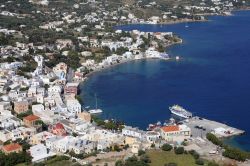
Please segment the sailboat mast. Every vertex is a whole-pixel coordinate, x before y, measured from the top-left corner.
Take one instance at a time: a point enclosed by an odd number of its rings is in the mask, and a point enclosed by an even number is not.
[[[97,110],[97,98],[95,93],[95,97],[96,107]]]

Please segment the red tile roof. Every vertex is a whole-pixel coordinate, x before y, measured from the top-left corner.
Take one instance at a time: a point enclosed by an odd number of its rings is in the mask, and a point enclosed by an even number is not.
[[[57,123],[54,127],[54,129],[64,129],[64,127],[61,123]]]
[[[5,145],[2,147],[3,151],[8,152],[10,152],[18,150],[22,148],[22,146],[16,143],[12,143],[12,144]]]
[[[165,126],[161,128],[164,132],[168,132],[179,131],[179,126],[175,125],[171,125],[173,126]]]
[[[24,117],[24,120],[30,121],[34,121],[40,119],[38,116],[34,115],[31,115]]]

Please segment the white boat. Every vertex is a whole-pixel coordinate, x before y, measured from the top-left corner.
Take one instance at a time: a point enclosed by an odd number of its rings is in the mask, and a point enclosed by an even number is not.
[[[100,109],[94,109],[87,111],[91,114],[98,114],[104,112]]]
[[[169,109],[171,112],[173,114],[183,118],[188,119],[192,117],[192,113],[188,111],[182,107],[178,105],[174,105],[171,107],[169,107]]]
[[[169,59],[169,55],[166,53],[160,53],[160,57],[163,59],[169,60],[167,59]]]
[[[96,108],[88,111],[90,114],[99,114],[103,112],[102,110],[97,108],[97,98],[95,93],[96,106]]]

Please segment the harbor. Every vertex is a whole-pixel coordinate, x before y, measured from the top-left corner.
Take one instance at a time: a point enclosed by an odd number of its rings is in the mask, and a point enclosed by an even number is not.
[[[126,31],[137,29],[140,31],[173,31],[180,35],[183,39],[183,44],[174,46],[168,49],[167,53],[171,56],[181,55],[179,63],[175,61],[147,60],[131,61],[111,67],[91,75],[81,88],[83,93],[81,95],[85,102],[94,108],[95,102],[94,94],[98,93],[98,105],[103,111],[102,118],[113,118],[124,121],[127,125],[136,126],[142,129],[146,129],[150,123],[154,123],[158,121],[164,122],[165,120],[170,118],[170,111],[168,111],[168,107],[174,104],[179,104],[196,115],[203,118],[205,120],[199,120],[191,117],[190,122],[183,122],[192,127],[192,135],[205,138],[208,131],[221,127],[226,129],[230,127],[240,129],[220,137],[232,137],[228,144],[247,151],[250,150],[248,116],[249,103],[245,100],[249,98],[249,93],[246,93],[249,88],[249,84],[244,83],[250,81],[246,71],[249,69],[248,58],[248,47],[245,46],[249,38],[245,35],[241,36],[234,33],[232,35],[235,40],[230,40],[231,36],[226,35],[233,31],[233,24],[241,25],[241,31],[248,35],[249,27],[246,23],[250,12],[238,12],[233,14],[245,19],[237,21],[236,17],[226,17],[226,19],[219,17],[211,17],[210,21],[202,23],[188,23],[189,28],[185,28],[185,24],[177,25],[160,26],[140,25],[132,25],[121,28]],[[219,122],[209,124],[205,131],[194,127],[199,125],[203,126],[211,120]],[[239,56],[232,51],[232,45],[244,50]],[[227,62],[225,60],[223,55],[227,55]],[[245,133],[244,136],[233,136]],[[218,24],[218,30],[213,28]],[[224,40],[217,34],[222,34]],[[218,52],[223,53],[219,57]],[[240,66],[236,69],[232,66]],[[244,82],[239,81],[243,78]]]
[[[198,138],[205,139],[207,134],[207,133],[211,133],[215,135],[216,137],[221,138],[227,138],[235,136],[243,135],[245,132],[244,130],[238,129],[234,127],[232,127],[226,124],[211,120],[196,116],[192,117],[192,113],[187,111],[182,107],[177,105],[175,105],[169,108],[169,109],[172,114],[170,119],[168,120],[167,120],[163,123],[159,121],[158,122],[153,124],[149,124],[147,130],[151,131],[166,126],[180,125],[184,125],[190,128],[191,134],[191,138]],[[179,110],[174,110],[175,107],[181,110],[177,111]]]

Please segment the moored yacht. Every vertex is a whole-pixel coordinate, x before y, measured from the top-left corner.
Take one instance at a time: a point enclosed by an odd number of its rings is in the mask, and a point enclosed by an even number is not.
[[[87,111],[91,114],[98,114],[104,112],[100,109],[94,109]]]
[[[103,112],[102,110],[97,108],[97,98],[95,93],[95,101],[96,99],[95,103],[96,101],[95,107],[96,105],[96,108],[88,111],[90,114],[99,114]]]

